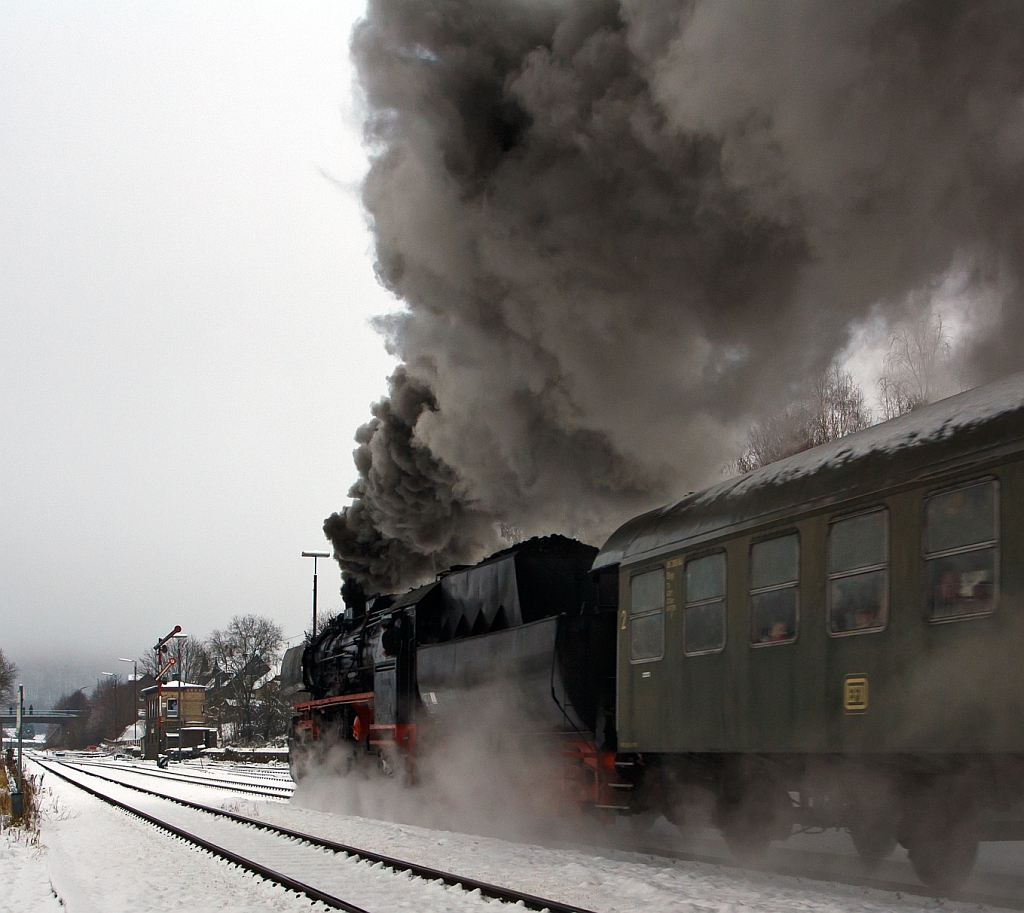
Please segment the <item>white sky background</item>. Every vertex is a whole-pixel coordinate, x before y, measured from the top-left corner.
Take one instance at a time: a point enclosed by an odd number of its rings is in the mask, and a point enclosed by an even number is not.
[[[371,244],[357,196],[365,166],[347,40],[362,3],[46,3],[29,0],[0,6],[0,647],[23,668],[44,661],[98,666],[81,685],[118,666],[116,656],[137,656],[175,624],[202,637],[240,613],[266,614],[295,636],[309,624],[312,568],[302,549],[328,550],[322,519],[344,505],[353,479],[353,434],[384,390],[393,363],[367,319],[397,306],[373,278]],[[320,561],[320,610],[324,616],[341,608],[337,563]]]

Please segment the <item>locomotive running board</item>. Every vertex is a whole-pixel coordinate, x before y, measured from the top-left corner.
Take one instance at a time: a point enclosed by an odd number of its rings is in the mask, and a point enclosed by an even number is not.
[[[314,710],[327,707],[340,705],[357,703],[366,704],[373,704],[374,696],[373,692],[359,693],[361,694],[339,696],[295,704],[293,708],[297,711]]]

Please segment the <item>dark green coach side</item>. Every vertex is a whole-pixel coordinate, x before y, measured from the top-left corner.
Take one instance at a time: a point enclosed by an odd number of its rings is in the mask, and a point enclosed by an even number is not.
[[[863,858],[873,862],[899,841],[906,846],[920,877],[936,888],[952,888],[971,871],[979,839],[997,836],[985,815],[1024,794],[1024,374],[964,393],[704,490],[630,521],[613,534],[595,560],[594,571],[619,575],[617,722],[621,770],[635,782],[634,804],[674,813],[687,784],[703,785],[715,793],[717,821],[734,850],[754,853],[798,823],[849,827]]]

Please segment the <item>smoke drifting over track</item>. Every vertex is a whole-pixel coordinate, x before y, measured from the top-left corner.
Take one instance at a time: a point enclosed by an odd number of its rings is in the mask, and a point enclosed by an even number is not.
[[[353,52],[367,104],[367,137],[375,154],[363,195],[375,234],[378,276],[405,307],[380,323],[391,350],[404,362],[391,379],[391,393],[359,431],[353,504],[324,523],[345,574],[378,589],[395,589],[493,549],[501,521],[530,534],[559,530],[597,539],[620,519],[707,482],[735,450],[750,420],[786,399],[805,376],[824,368],[868,318],[900,319],[952,272],[966,276],[966,297],[988,303],[970,313],[972,382],[1022,367],[1024,229],[1024,6],[1001,2],[809,3],[776,5],[636,0],[372,0],[353,38]]]

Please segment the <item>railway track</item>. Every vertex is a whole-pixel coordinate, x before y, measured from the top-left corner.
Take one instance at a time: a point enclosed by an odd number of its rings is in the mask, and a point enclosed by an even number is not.
[[[739,864],[726,854],[679,849],[652,842],[639,846],[619,847],[658,858],[719,866],[748,872],[753,871],[857,888],[863,888],[934,899],[935,892],[918,882],[908,868],[906,878],[866,874],[857,860],[826,852],[787,849],[768,858],[768,864]],[[480,889],[482,895],[514,903],[520,901],[530,909],[549,908],[553,913],[580,909],[507,889],[498,889],[500,893],[488,893],[496,887],[470,879],[357,848],[236,814],[163,794],[91,771],[81,770],[85,774],[134,791],[233,820],[244,825],[269,830],[322,848],[379,863],[398,871],[409,871],[428,880],[440,880],[449,885],[459,884],[470,889]],[[1024,881],[1017,885],[1004,885],[1004,890],[973,889],[958,892],[950,898],[963,903],[1024,911]],[[107,765],[115,772],[140,773],[137,769]],[[74,770],[85,766],[85,762],[63,763]],[[609,846],[595,844],[591,848],[600,852]]]
[[[245,765],[228,762],[201,760],[202,769],[215,773],[220,772],[227,774],[240,774],[261,781],[279,782],[294,785],[289,769],[280,767],[265,769],[261,769],[255,765]],[[196,761],[185,762],[190,768],[194,768]]]
[[[119,771],[163,780],[183,782],[193,785],[203,785],[239,793],[272,798],[288,799],[294,791],[294,784],[290,782],[277,785],[266,783],[254,783],[228,778],[213,777],[193,772],[187,774],[179,771],[152,769],[139,766],[127,766],[91,760],[76,760],[72,762],[61,762],[77,768],[95,768]]]
[[[425,883],[441,883],[451,888],[459,888],[470,898],[475,894],[487,900],[495,900],[537,911],[547,910],[551,913],[592,913],[584,908],[545,898],[348,845],[213,807],[166,795],[82,768],[75,763],[34,760],[42,769],[105,802],[138,817],[194,845],[261,877],[332,907],[354,913],[368,913],[365,909],[320,887],[293,876],[194,832],[194,826],[188,828],[113,795],[94,783],[82,782],[86,778],[189,809],[200,814],[266,833],[279,842],[278,854],[285,845],[299,843],[309,848],[327,851],[389,869],[397,874],[409,874]]]

